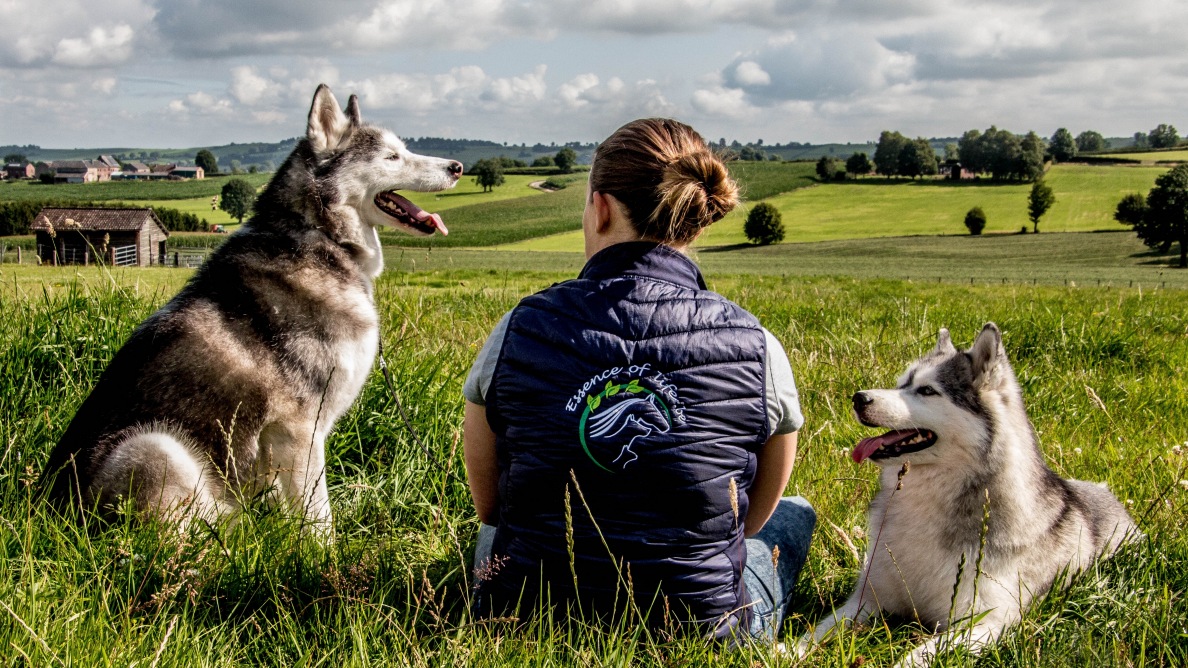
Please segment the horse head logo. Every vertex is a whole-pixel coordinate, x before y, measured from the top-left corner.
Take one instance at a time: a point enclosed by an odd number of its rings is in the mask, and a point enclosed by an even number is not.
[[[612,462],[624,469],[640,457],[633,448],[638,441],[656,433],[667,433],[672,425],[668,409],[656,395],[645,389],[644,396],[630,395],[618,401],[612,406],[596,415],[591,414],[587,422],[585,436],[592,440],[612,445],[621,444],[619,454]],[[601,468],[607,468],[597,461],[587,447],[587,453]]]

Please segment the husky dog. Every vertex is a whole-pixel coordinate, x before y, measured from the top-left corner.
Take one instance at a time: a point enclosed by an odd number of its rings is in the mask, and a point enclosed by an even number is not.
[[[880,490],[868,510],[870,545],[856,589],[846,602],[816,627],[810,642],[820,642],[838,623],[865,622],[883,611],[915,620],[941,632],[902,660],[900,666],[927,666],[938,651],[963,643],[973,650],[997,638],[1005,628],[1019,620],[1032,599],[1061,584],[1057,579],[1084,569],[1099,555],[1108,555],[1137,530],[1126,510],[1104,485],[1060,478],[1045,465],[996,325],[988,323],[968,351],[955,350],[947,330],[941,328],[936,347],[907,370],[894,389],[858,391],[853,397],[854,414],[863,425],[894,430],[859,442],[851,455],[856,463],[869,459],[881,467]],[[807,636],[799,648],[806,649],[810,640]]]
[[[378,318],[371,286],[384,267],[377,229],[386,226],[421,235],[448,233],[439,216],[421,210],[395,191],[438,191],[454,186],[463,172],[459,162],[412,154],[393,133],[361,122],[357,96],[351,95],[345,114],[328,87],[321,85],[313,97],[306,134],[260,196],[251,219],[210,256],[178,295],[140,325],[114,357],[53,451],[43,477],[53,501],[105,506],[126,497],[140,510],[185,523],[192,517],[214,518],[234,509],[240,500],[268,493],[323,531],[331,522],[325,467],[324,439],[361,391],[378,349]]]

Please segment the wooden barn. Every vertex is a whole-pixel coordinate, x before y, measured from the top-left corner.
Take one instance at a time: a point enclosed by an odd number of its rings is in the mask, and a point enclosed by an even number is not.
[[[168,232],[151,208],[47,208],[39,212],[31,227],[36,234],[37,254],[43,264],[92,264],[99,258],[109,266],[147,266],[164,262]]]

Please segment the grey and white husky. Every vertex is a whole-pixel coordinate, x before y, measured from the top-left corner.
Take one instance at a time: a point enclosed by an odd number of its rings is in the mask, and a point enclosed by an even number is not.
[[[396,191],[435,191],[453,187],[463,171],[459,162],[413,154],[392,132],[361,122],[357,97],[351,95],[345,112],[324,84],[314,93],[306,134],[260,196],[251,219],[210,256],[179,294],[141,324],[116,354],[52,452],[43,478],[52,500],[101,507],[126,497],[140,510],[184,522],[195,516],[214,518],[236,508],[240,500],[268,493],[322,531],[331,524],[323,440],[360,392],[371,369],[378,347],[378,318],[371,285],[384,266],[377,229],[385,226],[420,235],[448,232],[437,214],[426,213]]]
[[[1056,580],[1085,568],[1098,556],[1114,552],[1122,541],[1138,533],[1126,510],[1104,485],[1061,478],[1045,465],[1015,376],[1003,348],[999,329],[991,322],[984,327],[969,350],[958,351],[943,328],[934,349],[911,366],[893,389],[864,390],[853,395],[854,414],[863,425],[893,430],[861,441],[851,454],[856,463],[869,459],[881,467],[880,490],[869,508],[869,547],[856,589],[844,604],[816,626],[813,635],[801,640],[800,650],[823,639],[837,624],[863,622],[883,612],[914,619],[939,633],[902,660],[900,666],[928,666],[937,652],[961,643],[974,649],[997,638],[1005,628],[1018,621],[1033,599],[1060,583]]]

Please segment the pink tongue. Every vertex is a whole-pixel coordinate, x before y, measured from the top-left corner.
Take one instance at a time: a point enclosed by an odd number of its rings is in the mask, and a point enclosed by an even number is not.
[[[435,228],[444,235],[448,235],[448,230],[444,224],[439,214],[426,212],[401,195],[391,192],[391,196],[398,200],[402,208],[419,222],[423,223],[427,222],[431,222]]]
[[[442,235],[448,235],[448,230],[442,220],[439,214],[433,212],[430,216],[434,225]]]
[[[918,430],[899,430],[890,432],[877,436],[864,439],[857,444],[852,453],[852,458],[856,463],[860,463],[868,458],[875,452],[886,445],[897,442],[901,440],[910,433],[913,434]]]

